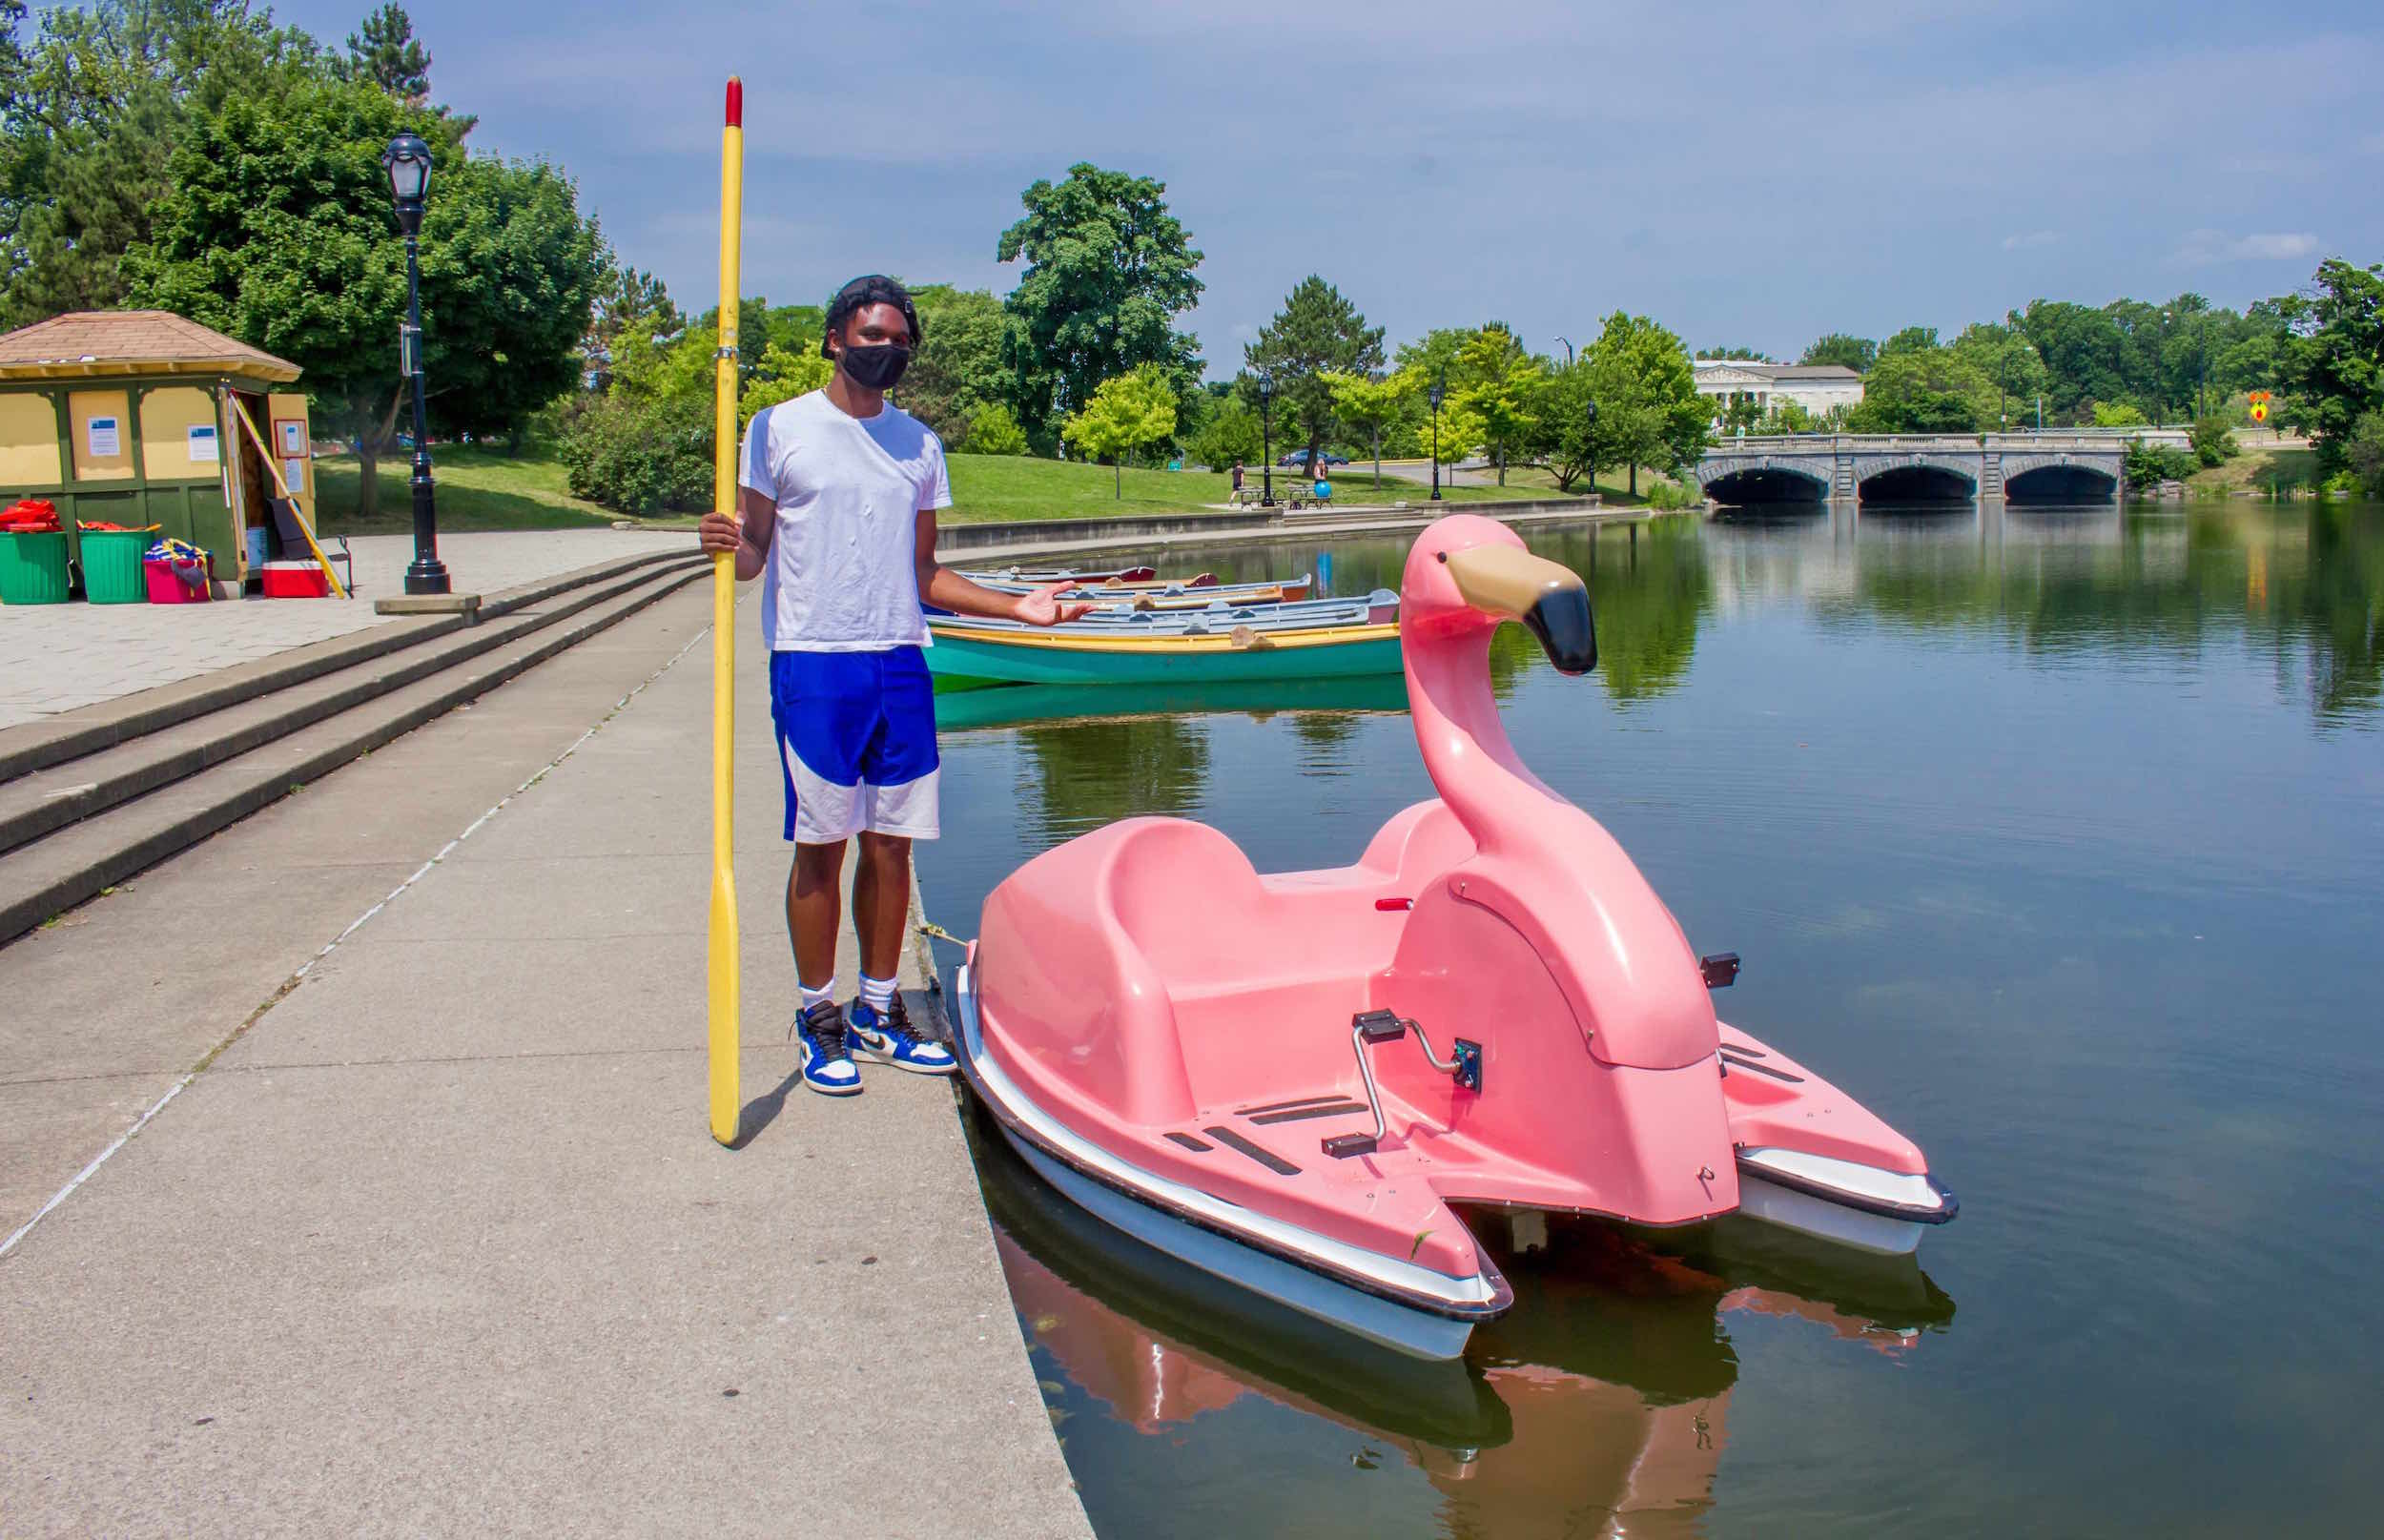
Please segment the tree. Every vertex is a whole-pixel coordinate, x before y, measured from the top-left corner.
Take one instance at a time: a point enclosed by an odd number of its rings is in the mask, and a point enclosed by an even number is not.
[[[760,409],[825,387],[833,374],[833,362],[810,347],[796,352],[773,342],[767,343],[751,373],[743,379],[739,395],[739,421],[741,430]],[[702,334],[716,342],[716,327]]]
[[[1976,368],[1982,377],[1992,383],[1997,398],[1995,414],[1982,425],[2005,427],[2016,404],[2024,418],[2034,400],[2045,390],[2048,380],[2042,359],[2021,329],[2007,324],[1982,322],[1965,327],[1948,346],[1953,355]]]
[[[1863,400],[1848,415],[1848,430],[1860,433],[1975,433],[1995,421],[1997,390],[1975,361],[1948,348],[1933,346],[1925,349],[1884,352],[1866,380]]]
[[[1637,471],[1643,463],[1675,472],[1696,462],[1709,440],[1710,405],[1696,391],[1691,361],[1679,338],[1651,319],[1616,311],[1588,355],[1600,413],[1601,459],[1618,460],[1629,466],[1631,494],[1637,495]]]
[[[1694,357],[1700,360],[1733,360],[1764,363],[1772,363],[1777,361],[1761,350],[1749,347],[1737,348],[1719,347],[1697,349]]]
[[[2091,400],[2120,400],[2127,395],[2122,358],[2126,343],[2115,318],[2103,311],[2074,303],[2039,299],[2006,318],[2027,337],[2047,368],[2046,404],[2054,419],[2074,421]]]
[[[1510,457],[1529,449],[1539,423],[1534,408],[1546,372],[1503,324],[1487,325],[1459,351],[1459,376],[1468,382],[1454,394],[1455,407],[1479,422],[1477,443],[1496,460],[1499,484],[1505,485]]]
[[[578,214],[574,186],[553,168],[465,156],[458,124],[356,84],[322,83],[277,95],[233,99],[187,134],[169,163],[174,186],[155,207],[151,236],[127,250],[123,268],[134,301],[173,310],[300,364],[320,423],[359,443],[364,515],[377,511],[375,461],[390,441],[401,396],[395,342],[405,306],[406,274],[378,156],[394,133],[410,128],[431,142],[442,168],[421,229],[421,293],[431,419],[443,432],[509,433],[579,379],[578,347],[587,329],[605,261],[595,226]]]
[[[1806,347],[1798,361],[1804,365],[1839,365],[1866,374],[1876,360],[1880,349],[1878,343],[1872,339],[1842,333],[1831,333],[1823,336]]]
[[[931,285],[913,291],[923,336],[896,393],[901,405],[948,441],[967,434],[983,405],[1003,398],[1005,378],[1000,361],[1005,320],[1000,301],[989,292]]]
[[[1218,400],[1186,447],[1192,460],[1215,470],[1223,470],[1238,462],[1256,462],[1262,456],[1263,427],[1260,413],[1238,395],[1231,395]]]
[[[363,18],[360,34],[351,31],[346,40],[347,57],[334,65],[341,78],[372,86],[409,106],[421,107],[428,101],[431,57],[415,36],[409,15],[401,6],[390,0]]]
[[[2356,480],[2364,495],[2371,500],[2384,500],[2384,410],[2371,410],[2359,415],[2342,447],[2346,466]]]
[[[1136,450],[1167,442],[1174,435],[1178,409],[1175,380],[1162,365],[1147,363],[1100,383],[1084,407],[1065,420],[1060,437],[1091,458],[1110,461],[1117,468],[1115,496],[1122,498],[1122,460]]]
[[[1382,327],[1367,328],[1362,314],[1320,276],[1310,275],[1294,287],[1278,315],[1244,350],[1247,367],[1272,376],[1277,409],[1303,438],[1310,463],[1335,426],[1333,373],[1366,373],[1382,367]]]
[[[1915,325],[1900,330],[1879,345],[1877,359],[1882,359],[1899,355],[1933,350],[1939,346],[1937,328]]]
[[[26,9],[16,0],[0,4],[6,45],[0,45],[0,324],[21,325],[68,308],[106,308],[124,302],[121,254],[149,232],[152,211],[168,190],[167,163],[189,123],[236,97],[273,94],[320,75],[319,50],[301,31],[273,26],[271,15],[243,0],[100,0],[87,9],[58,7],[46,11],[31,51],[16,36]]]
[[[2287,309],[2294,334],[2287,354],[2292,388],[2302,403],[2303,420],[2312,434],[2321,478],[2344,470],[2348,446],[2362,417],[2384,406],[2384,266],[2360,267],[2331,257],[2316,270],[2313,294],[2292,297]]]
[[[1398,369],[1414,371],[1427,385],[1459,369],[1459,356],[1465,344],[1478,335],[1479,328],[1451,327],[1433,329],[1414,342],[1401,344],[1396,351],[1394,361]]]
[[[607,266],[592,302],[589,328],[582,343],[583,362],[598,389],[609,388],[614,353],[623,336],[633,330],[641,330],[647,339],[680,331],[687,324],[660,277],[635,268]]]
[[[1202,258],[1162,199],[1165,183],[1079,163],[1058,184],[1038,178],[1020,196],[1027,214],[998,237],[997,259],[1027,261],[1018,283],[1003,302],[1006,323],[1000,353],[1012,402],[1032,440],[1047,442],[1059,419],[1082,407],[1101,382],[1149,362],[1188,386],[1201,371],[1197,339],[1175,330],[1176,318],[1195,305],[1203,286],[1193,273]]]
[[[1588,476],[1594,490],[1594,471],[1602,453],[1608,431],[1602,417],[1593,428],[1589,411],[1595,400],[1596,373],[1592,357],[1584,356],[1572,363],[1552,370],[1542,384],[1536,410],[1539,430],[1533,447],[1544,459],[1559,491],[1571,492],[1575,482]]]
[[[1381,442],[1386,427],[1403,419],[1424,387],[1420,376],[1404,369],[1382,378],[1349,372],[1327,372],[1325,377],[1331,393],[1334,413],[1346,425],[1367,435],[1374,448],[1375,484],[1380,485]]]
[[[988,400],[977,407],[958,446],[958,452],[990,456],[1025,456],[1029,450],[1028,441],[1007,405],[997,400]]]

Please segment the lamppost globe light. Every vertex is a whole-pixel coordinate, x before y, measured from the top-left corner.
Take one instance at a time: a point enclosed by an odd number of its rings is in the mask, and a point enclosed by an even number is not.
[[[381,158],[401,224],[409,236],[417,233],[433,169],[433,156],[429,146],[420,136],[409,132],[399,134],[389,142]]]

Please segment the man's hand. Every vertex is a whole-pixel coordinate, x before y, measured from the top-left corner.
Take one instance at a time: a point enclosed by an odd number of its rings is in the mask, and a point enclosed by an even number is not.
[[[744,525],[739,516],[715,511],[703,515],[698,527],[700,548],[708,554],[736,554],[744,544]]]
[[[1095,607],[1090,602],[1060,602],[1057,596],[1071,585],[1067,581],[1047,584],[1015,599],[1011,617],[1025,624],[1046,626],[1078,619]]]

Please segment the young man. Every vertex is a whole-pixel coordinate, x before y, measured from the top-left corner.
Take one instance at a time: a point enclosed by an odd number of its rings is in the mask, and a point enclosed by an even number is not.
[[[1057,602],[1059,584],[1021,596],[983,589],[935,563],[936,511],[952,503],[942,448],[934,433],[886,399],[921,338],[913,299],[892,279],[873,275],[847,283],[828,307],[821,351],[837,365],[825,388],[755,413],[740,454],[738,513],[706,515],[698,538],[707,552],[733,552],[740,580],[762,576],[761,630],[771,655],[772,713],[786,796],[785,837],[795,844],[786,909],[802,996],[796,1026],[800,1076],[814,1092],[849,1096],[862,1089],[852,1049],[913,1073],[950,1074],[956,1067],[949,1051],[914,1034],[894,985],[910,904],[910,841],[938,834],[936,743],[932,688],[922,650],[930,642],[922,606],[1046,625],[1079,616],[1090,606]],[[835,1002],[835,949],[846,843],[857,834],[860,852],[852,902],[862,973],[850,1015]]]

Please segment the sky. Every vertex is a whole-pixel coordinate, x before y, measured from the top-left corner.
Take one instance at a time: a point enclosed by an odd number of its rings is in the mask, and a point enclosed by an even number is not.
[[[1199,251],[1206,292],[1190,321],[1214,374],[1228,374],[1296,281],[1320,273],[1397,342],[1435,326],[1506,320],[1537,352],[1586,341],[1615,308],[1654,316],[1696,347],[1750,346],[1789,359],[1825,331],[1881,337],[1911,323],[1953,331],[2043,297],[2094,303],[2194,291],[2232,307],[2306,284],[2321,257],[2384,258],[2384,7],[2320,0],[2293,7],[2082,0],[1819,0],[1619,7],[1581,0],[1501,0],[1484,10],[1387,0],[1092,0],[753,7],[695,0],[641,8],[552,0],[414,0],[415,30],[433,54],[433,97],[479,115],[473,149],[565,166],[624,262],[659,273],[685,309],[716,302],[718,138],[723,80],[746,81],[745,291],[779,302],[821,302],[844,279],[869,270],[1008,292],[1019,272],[993,256],[1027,185],[1081,160],[1158,178]],[[366,0],[295,0],[276,11],[336,45],[359,22]]]

